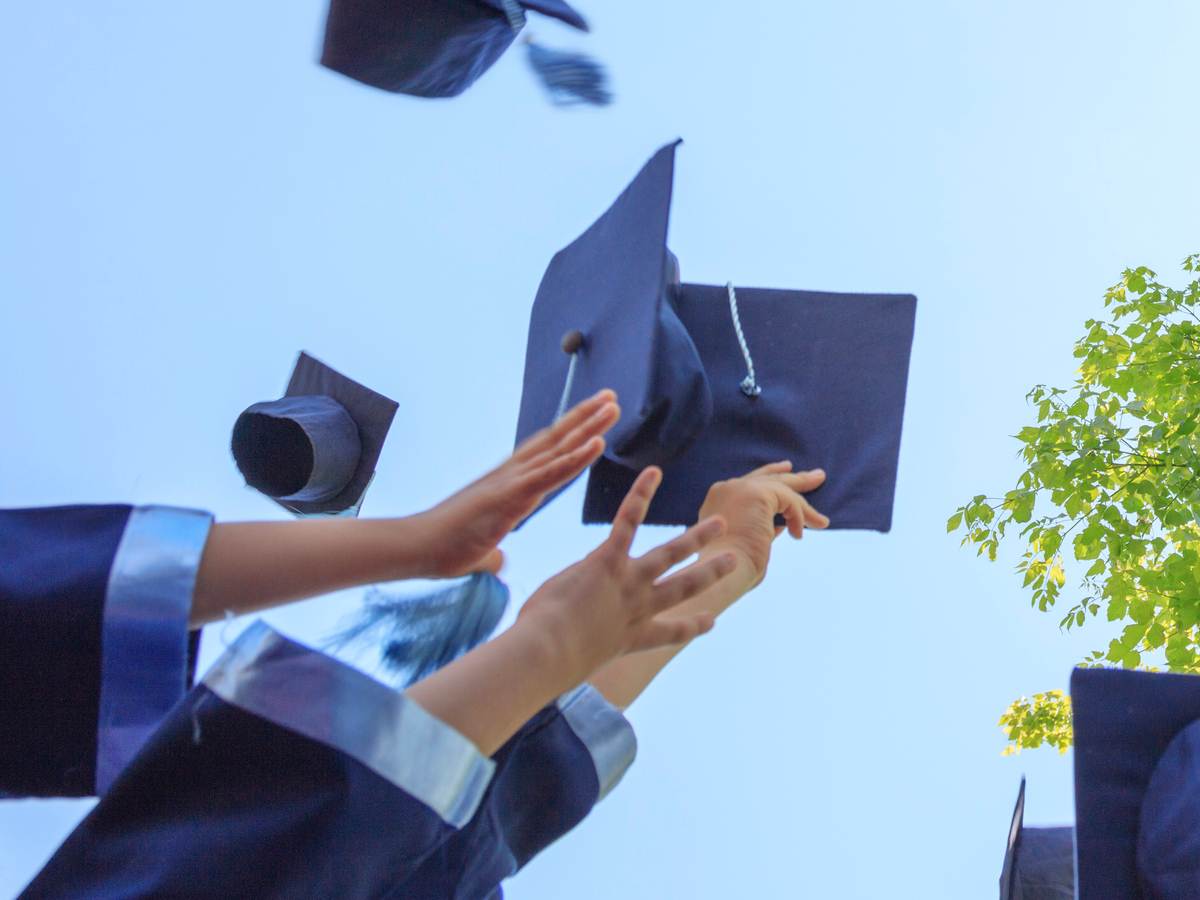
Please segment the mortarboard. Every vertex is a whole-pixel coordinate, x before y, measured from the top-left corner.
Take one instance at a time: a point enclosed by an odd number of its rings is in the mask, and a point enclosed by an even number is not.
[[[608,449],[590,471],[583,521],[609,523],[638,472],[647,465],[661,465],[665,474],[645,521],[650,524],[693,524],[710,485],[786,457],[799,469],[824,468],[828,480],[809,497],[831,520],[830,528],[889,530],[916,300],[912,295],[824,293],[680,283],[678,262],[666,245],[676,141],[660,149],[604,215],[551,261],[539,288],[531,316],[517,442],[550,423],[572,400],[606,387],[616,390],[624,415],[608,436]]]
[[[1071,680],[1074,744],[1078,898],[1084,900],[1179,900],[1200,896],[1200,678],[1193,675],[1102,669],[1075,669]]]
[[[557,19],[584,32],[589,28],[581,15],[563,0],[330,0],[321,64],[375,88],[425,97],[451,97],[460,94],[493,65],[513,41],[525,22],[525,10],[532,10]],[[557,102],[589,102],[602,106],[611,100],[604,86],[604,71],[583,55],[557,52],[531,43],[529,50],[530,62]]]
[[[1010,828],[1000,883],[1000,900],[1074,900],[1073,827],[1027,828],[1023,822],[1025,779],[1022,778]]]
[[[283,399],[253,404],[236,419],[230,445],[236,464],[248,484],[296,515],[355,515],[369,484],[398,404],[350,379],[302,351],[297,362]]]

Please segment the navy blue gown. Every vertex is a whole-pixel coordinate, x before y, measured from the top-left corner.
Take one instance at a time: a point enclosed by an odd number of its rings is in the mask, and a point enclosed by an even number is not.
[[[188,623],[196,574],[212,520],[208,513],[167,507],[116,505],[0,510],[0,797],[101,796],[169,710],[182,698],[190,682],[189,641]]]
[[[632,730],[624,717],[588,685],[574,690],[538,714],[491,759],[483,757],[467,739],[402,694],[328,656],[289,641],[259,621],[245,632],[173,711],[23,894],[21,898],[187,898],[225,900],[229,897],[409,900],[416,898],[499,898],[501,881],[578,822],[621,777],[636,753]]]

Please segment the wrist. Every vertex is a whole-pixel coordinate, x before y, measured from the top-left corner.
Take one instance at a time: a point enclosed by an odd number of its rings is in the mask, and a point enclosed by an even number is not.
[[[582,683],[606,660],[593,660],[594,648],[565,617],[555,612],[537,609],[520,616],[511,631],[521,641],[526,657],[557,696]]]
[[[769,545],[764,549],[755,548],[752,543],[727,534],[716,539],[701,551],[698,559],[706,559],[721,554],[732,554],[736,561],[734,570],[726,579],[736,581],[750,580],[750,586],[756,585],[763,579],[769,560]]]
[[[424,578],[433,579],[446,577],[446,567],[447,544],[444,526],[436,508],[405,517],[391,520],[395,527],[395,544],[399,558],[396,562],[405,568],[406,574],[403,578]]]

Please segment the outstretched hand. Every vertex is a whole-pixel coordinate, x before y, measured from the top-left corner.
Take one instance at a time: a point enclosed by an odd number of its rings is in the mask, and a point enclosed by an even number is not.
[[[792,473],[789,461],[760,467],[744,476],[712,485],[700,511],[701,525],[711,516],[720,516],[725,523],[725,530],[701,551],[696,565],[723,557],[735,560],[734,570],[711,589],[699,594],[675,611],[675,615],[703,613],[714,616],[723,612],[762,580],[766,572],[772,541],[786,529],[774,525],[776,514],[782,514],[787,522],[787,529],[798,539],[805,527],[826,528],[830,521],[810,506],[800,493],[813,490],[825,481],[825,473],[820,470]],[[680,648],[674,645],[654,653],[643,653],[615,660],[588,679],[609,701],[623,710],[637,698]]]
[[[497,544],[540,505],[547,494],[574,479],[604,453],[605,443],[601,436],[618,420],[620,414],[614,391],[603,390],[569,410],[559,421],[524,440],[506,462],[421,516],[430,546],[428,577],[452,577],[477,571],[498,572],[504,561]]]
[[[723,532],[724,522],[718,517],[702,521],[681,536],[635,560],[629,557],[630,546],[662,475],[657,468],[642,471],[619,509],[609,538],[588,557],[546,582],[525,604],[514,626],[407,689],[405,695],[474,743],[483,755],[491,755],[544,705],[586,680],[599,668],[622,654],[685,643],[712,628],[713,614],[704,612],[681,615],[674,607],[705,590],[735,568],[733,553],[716,554],[667,577],[661,577],[673,566],[702,549]]]
[[[673,608],[707,589],[735,568],[735,558],[730,552],[711,556],[663,579],[669,569],[701,550],[725,531],[721,517],[707,517],[678,537],[638,558],[630,558],[629,549],[663,475],[655,466],[642,471],[618,510],[608,539],[584,559],[546,582],[525,604],[518,619],[532,619],[551,636],[574,678],[581,682],[606,663],[623,654],[686,643],[711,629],[715,618],[708,612],[672,616]]]
[[[726,532],[715,549],[728,550],[739,554],[752,566],[756,576],[751,586],[761,580],[767,569],[771,544],[775,538],[785,530],[799,540],[805,527],[823,529],[829,525],[829,519],[814,509],[801,494],[815,490],[825,481],[825,472],[819,469],[792,473],[792,463],[784,461],[763,466],[742,477],[715,483],[710,489],[699,513],[701,517],[719,515],[727,521]],[[782,515],[787,523],[786,528],[774,524],[776,514]]]

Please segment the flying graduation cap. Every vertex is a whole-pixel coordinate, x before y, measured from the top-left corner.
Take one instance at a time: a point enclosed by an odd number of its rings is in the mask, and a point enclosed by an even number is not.
[[[247,484],[296,515],[356,515],[368,487],[398,404],[350,379],[302,351],[298,359],[283,399],[253,404],[238,417],[233,429],[230,451]]]
[[[604,215],[573,243],[556,254],[541,281],[531,315],[517,442],[553,422],[571,403],[604,387],[616,390],[623,416],[607,437],[606,452],[590,471],[582,520],[609,523],[638,473],[649,464],[663,467],[663,479],[646,518],[647,524],[693,524],[711,484],[789,458],[797,470],[824,468],[828,479],[808,496],[835,528],[889,531],[916,300],[912,295],[822,293],[680,283],[678,262],[666,245],[676,141],[660,149]]]
[[[1011,824],[1000,882],[1000,900],[1074,900],[1074,829],[1070,827],[1028,828],[1024,826],[1023,819],[1026,780],[1022,778]]]
[[[387,91],[434,98],[458,96],[493,65],[514,40],[526,23],[525,10],[533,10],[586,32],[589,28],[581,15],[563,0],[330,0],[321,65],[364,83]],[[585,103],[604,105],[611,101],[603,68],[583,54],[557,51],[528,40],[528,60],[556,104]]]
[[[1074,762],[1078,888],[1078,900],[1181,900],[1200,896],[1200,676],[1104,669],[1075,669],[1071,681],[1075,758]]]

